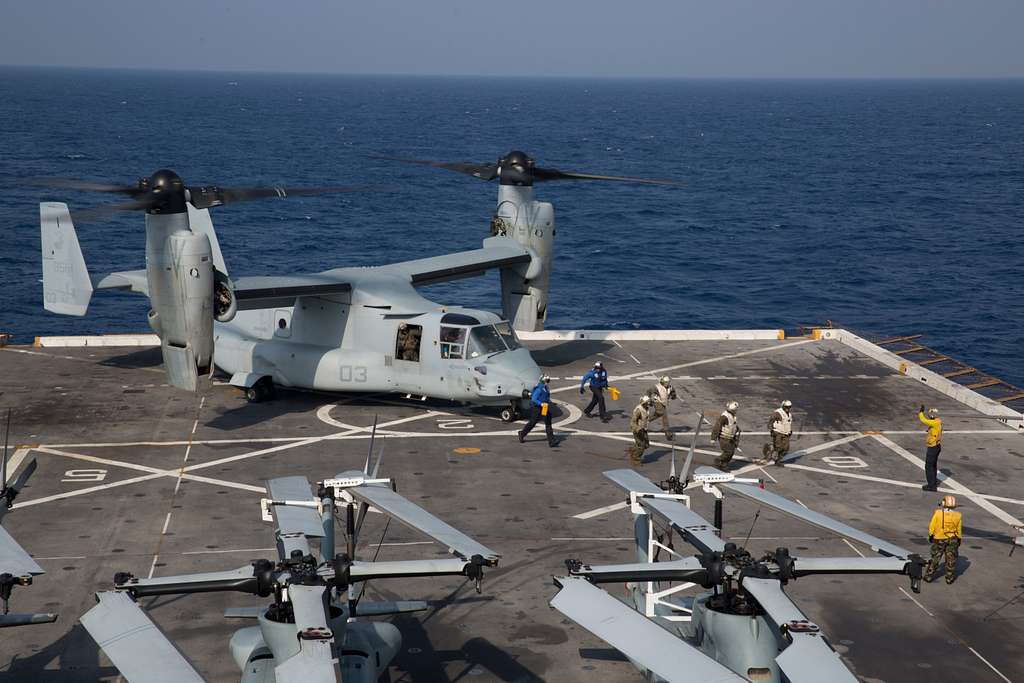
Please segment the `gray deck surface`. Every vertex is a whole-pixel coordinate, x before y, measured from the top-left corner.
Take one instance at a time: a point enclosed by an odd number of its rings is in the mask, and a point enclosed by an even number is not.
[[[770,489],[898,544],[927,553],[927,524],[939,494],[922,492],[924,435],[915,413],[922,402],[940,409],[946,426],[940,468],[955,479],[965,521],[959,580],[952,586],[933,582],[912,600],[905,577],[808,577],[786,587],[801,608],[822,627],[851,668],[865,681],[1024,681],[1024,598],[985,621],[984,617],[1024,588],[1024,552],[1009,558],[1009,519],[1023,516],[1024,436],[833,341],[790,340],[751,342],[566,342],[530,344],[539,363],[550,372],[561,406],[555,425],[565,441],[552,451],[537,430],[523,446],[493,414],[442,403],[408,402],[394,396],[360,397],[285,391],[273,402],[249,406],[237,390],[217,382],[196,397],[165,386],[157,349],[48,349],[13,347],[0,350],[0,407],[15,407],[12,443],[30,444],[40,467],[4,524],[47,571],[32,587],[14,591],[13,611],[59,611],[57,623],[4,630],[0,667],[3,680],[66,681],[116,680],[116,674],[77,621],[117,571],[156,575],[233,568],[274,554],[272,525],[260,521],[259,500],[265,478],[301,473],[314,481],[363,464],[370,425],[378,413],[387,444],[382,474],[395,477],[401,493],[503,555],[501,566],[487,575],[481,596],[457,579],[374,582],[368,598],[429,600],[431,611],[393,619],[406,640],[391,670],[392,681],[642,681],[621,655],[547,606],[566,557],[606,563],[634,561],[630,515],[620,508],[581,519],[574,516],[621,502],[622,496],[600,472],[627,465],[628,412],[655,375],[669,374],[688,408],[671,417],[678,431],[694,426],[698,409],[717,414],[727,400],[738,400],[746,454],[760,453],[768,413],[785,397],[796,404],[794,451],[823,445],[787,468],[751,469],[749,476],[768,476]],[[221,618],[224,607],[261,604],[259,599],[236,593],[145,599],[149,613],[209,680],[238,680],[226,646],[233,630],[247,623]],[[845,555],[868,551],[772,511],[763,511],[747,546],[757,553],[785,545],[796,555]],[[583,417],[574,379],[600,358],[623,393],[610,424]],[[440,556],[445,549],[399,525],[390,525],[379,559]],[[742,498],[726,497],[724,535],[742,544],[757,508]],[[660,437],[640,470],[656,481],[668,476],[668,450]],[[359,557],[373,557],[384,523],[372,514],[364,528]],[[697,493],[693,508],[711,518],[710,497]],[[707,439],[702,436],[696,464],[712,463]],[[962,489],[992,496],[986,508],[967,498]]]

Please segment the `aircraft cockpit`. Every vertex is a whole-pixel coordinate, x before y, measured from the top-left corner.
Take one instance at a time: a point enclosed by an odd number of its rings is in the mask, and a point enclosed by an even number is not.
[[[519,349],[520,345],[508,321],[481,324],[476,318],[464,314],[448,313],[442,317],[439,338],[441,359],[475,359],[510,350]]]

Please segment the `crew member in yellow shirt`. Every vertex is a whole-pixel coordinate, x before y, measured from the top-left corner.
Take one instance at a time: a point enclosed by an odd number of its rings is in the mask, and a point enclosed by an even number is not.
[[[928,427],[926,439],[926,449],[925,470],[927,483],[921,487],[926,491],[937,491],[937,481],[938,460],[941,449],[942,422],[938,415],[937,409],[932,408],[925,412],[925,405],[921,405],[918,416],[920,421]]]
[[[945,580],[947,584],[952,584],[956,577],[956,566],[962,535],[962,520],[961,513],[955,511],[957,504],[956,498],[951,495],[945,495],[942,500],[939,508],[933,514],[929,527],[929,538],[931,542],[931,554],[930,559],[924,571],[924,579],[930,583],[933,579],[932,575],[938,568],[939,563],[944,559],[945,565]]]

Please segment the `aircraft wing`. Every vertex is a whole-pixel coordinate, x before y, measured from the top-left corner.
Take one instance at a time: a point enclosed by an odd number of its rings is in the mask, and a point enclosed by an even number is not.
[[[629,658],[669,683],[690,683],[697,681],[708,683],[745,683],[745,679],[715,661],[604,591],[579,578],[563,577],[554,580],[561,589],[549,603],[553,607],[620,651]]]
[[[877,552],[906,560],[913,553],[905,549],[866,533],[773,493],[751,485],[732,483],[718,483],[717,485],[822,528],[846,537],[863,542]]]
[[[408,277],[414,286],[423,286],[461,278],[482,275],[489,269],[510,267],[515,265],[530,264],[533,258],[530,251],[510,238],[495,237],[484,240],[484,248],[459,252],[376,267],[374,271],[391,273]]]
[[[0,573],[8,573],[14,576],[37,575],[46,573],[4,528],[0,525]]]
[[[784,592],[778,580],[747,577],[741,583],[742,589],[755,598],[771,620],[775,622],[791,642],[775,660],[790,683],[813,683],[819,681],[828,681],[836,683],[857,683],[857,679],[843,663],[839,656],[827,643],[820,631],[802,631],[794,626],[807,621],[806,617]]]
[[[80,622],[129,683],[203,683],[203,679],[182,654],[127,594],[120,591],[106,591],[95,594],[98,604],[81,617]]]
[[[454,553],[467,560],[478,554],[490,564],[496,565],[500,555],[496,552],[472,539],[458,530],[411,502],[384,484],[363,484],[345,489],[360,501],[380,510],[411,528],[418,530],[445,545]]]
[[[281,276],[259,276],[241,277],[233,280],[234,292],[239,310],[246,310],[293,306],[296,298],[302,296],[322,296],[346,293],[351,291],[351,284],[328,271],[323,273]]]
[[[673,526],[687,541],[703,552],[723,551],[725,542],[718,536],[714,527],[703,518],[678,501],[668,498],[639,498],[640,506],[664,522]],[[665,494],[662,490],[640,474],[629,468],[604,472],[604,476],[628,492],[655,494]]]

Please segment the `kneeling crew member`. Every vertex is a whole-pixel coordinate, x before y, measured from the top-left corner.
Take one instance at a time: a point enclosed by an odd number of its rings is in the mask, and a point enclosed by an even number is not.
[[[926,415],[925,406],[921,405],[918,415],[919,420],[928,427],[926,439],[926,460],[925,469],[927,482],[921,489],[928,491],[937,491],[937,481],[938,460],[941,449],[942,421],[938,416],[938,410],[934,408],[928,410]]]
[[[784,400],[779,408],[773,412],[768,421],[768,428],[773,443],[764,445],[763,453],[766,459],[773,461],[776,466],[784,466],[783,458],[789,452],[792,429],[792,417],[791,413],[792,401]]]
[[[521,444],[525,438],[543,416],[547,439],[550,447],[555,447],[557,443],[552,428],[552,412],[550,402],[549,376],[544,375],[533,390],[531,396],[531,414],[530,419],[518,435]]]
[[[663,376],[652,388],[648,390],[647,394],[652,400],[651,407],[652,411],[651,416],[651,422],[660,416],[662,423],[662,429],[667,439],[673,439],[674,435],[670,428],[668,420],[668,407],[669,401],[677,399],[677,395],[675,390],[671,385],[669,376]]]
[[[602,422],[606,422],[610,419],[607,415],[605,402],[603,393],[608,386],[608,374],[600,360],[594,363],[593,369],[583,376],[580,387],[580,394],[584,395],[584,385],[589,382],[589,387],[592,393],[591,400],[583,412],[588,417],[592,417],[592,411],[595,406],[598,407],[600,418]]]
[[[648,427],[651,415],[650,409],[651,399],[646,394],[640,398],[640,403],[635,407],[631,415],[630,425],[635,444],[626,450],[632,466],[641,466],[643,454],[650,445],[648,433]]]
[[[737,448],[741,431],[737,420],[738,402],[732,401],[726,407],[713,426],[711,434],[712,443],[718,442],[721,453],[714,463],[717,468],[724,471],[728,470],[729,464]]]
[[[930,559],[924,571],[924,579],[930,583],[933,579],[932,574],[937,570],[940,562],[944,559],[945,565],[945,582],[950,585],[955,581],[958,552],[962,537],[962,514],[956,511],[957,503],[956,498],[951,495],[945,495],[942,500],[940,506],[933,514],[929,527],[929,539],[932,543]]]

